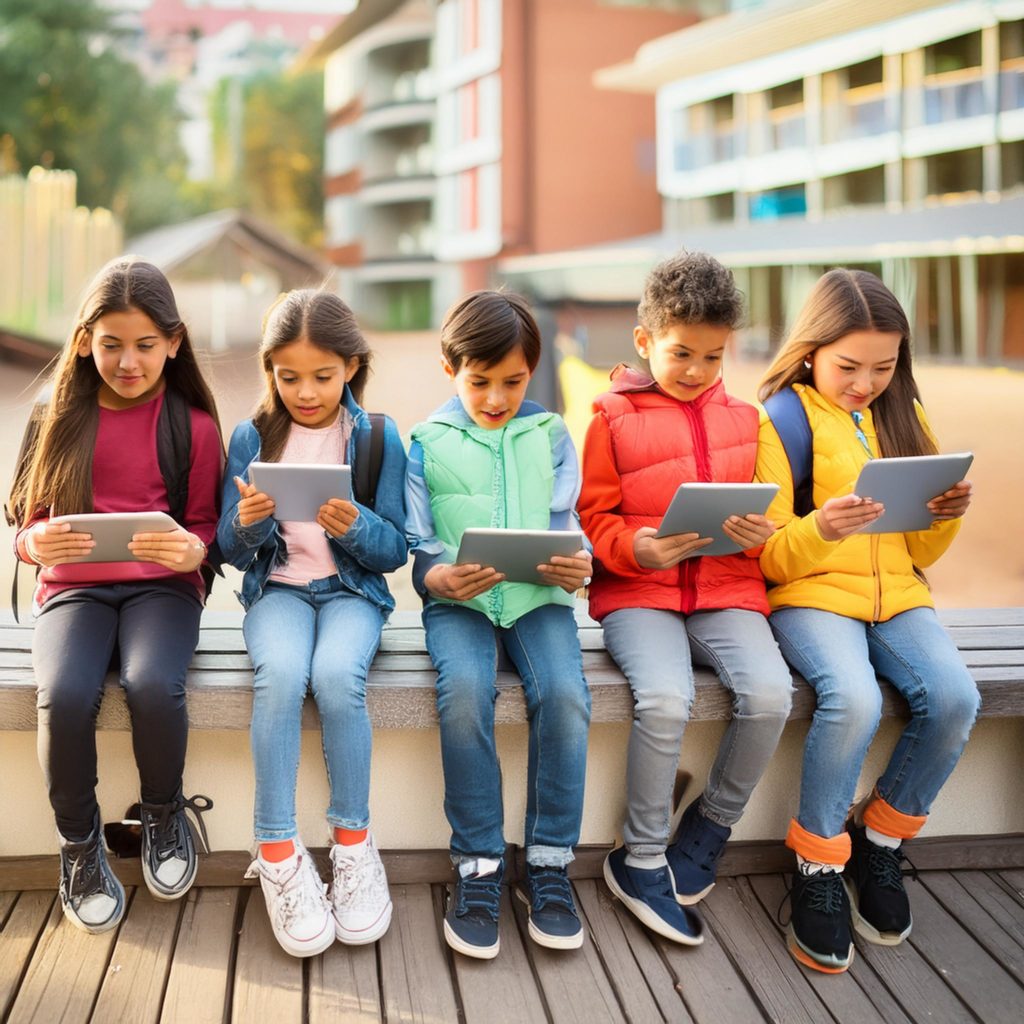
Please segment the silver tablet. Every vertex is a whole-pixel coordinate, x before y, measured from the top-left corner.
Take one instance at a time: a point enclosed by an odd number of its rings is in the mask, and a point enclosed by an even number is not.
[[[455,564],[478,564],[492,567],[506,576],[507,581],[545,585],[536,571],[538,565],[548,563],[553,555],[571,556],[585,548],[581,531],[529,530],[470,528],[464,531]]]
[[[964,478],[973,460],[973,452],[963,452],[954,454],[883,458],[871,460],[862,468],[853,492],[862,497],[870,497],[886,506],[880,518],[859,532],[865,534],[910,532],[929,528],[935,519],[927,508],[927,502],[943,493]]]
[[[274,519],[287,522],[315,522],[320,507],[332,498],[352,501],[351,473],[349,465],[337,465],[252,462],[249,467],[250,480],[258,489],[273,499],[275,503]]]
[[[71,523],[72,532],[89,533],[96,545],[86,556],[74,559],[74,563],[85,562],[115,562],[138,561],[126,546],[137,533],[176,531],[178,525],[170,515],[157,511],[150,512],[69,514],[50,518],[51,523]]]
[[[778,485],[769,483],[683,483],[677,490],[658,529],[656,536],[663,537],[686,533],[696,533],[703,537],[713,537],[713,543],[696,551],[688,557],[735,554],[743,549],[725,534],[722,527],[726,519],[734,515],[765,514],[778,489]]]

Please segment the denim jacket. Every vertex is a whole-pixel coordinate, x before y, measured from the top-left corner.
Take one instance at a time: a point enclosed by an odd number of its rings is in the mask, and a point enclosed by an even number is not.
[[[383,456],[373,511],[355,501],[360,514],[343,537],[327,539],[342,584],[376,605],[386,616],[394,607],[394,601],[382,574],[405,565],[408,549],[404,532],[406,455],[395,422],[386,418]],[[245,528],[238,520],[237,508],[240,498],[234,477],[247,480],[249,463],[260,460],[261,439],[251,420],[245,420],[236,427],[230,440],[223,492],[222,511],[217,530],[217,541],[224,561],[245,572],[239,599],[246,610],[258,600],[273,569],[287,561],[287,549],[273,516]],[[349,466],[354,464],[357,432],[371,430],[370,420],[346,386],[342,402],[354,421],[346,456]]]

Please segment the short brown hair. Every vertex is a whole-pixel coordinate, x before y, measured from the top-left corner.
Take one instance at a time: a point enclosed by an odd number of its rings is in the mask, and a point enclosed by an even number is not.
[[[675,324],[707,324],[735,329],[743,320],[743,298],[737,287],[731,271],[707,253],[682,251],[657,264],[647,276],[638,309],[638,323],[651,335],[661,334]]]
[[[448,310],[441,328],[441,346],[443,355],[456,373],[465,362],[478,362],[487,367],[497,364],[510,352],[520,346],[531,374],[540,360],[541,340],[539,328],[525,299],[515,293],[490,290],[482,290],[470,294],[457,302]]]

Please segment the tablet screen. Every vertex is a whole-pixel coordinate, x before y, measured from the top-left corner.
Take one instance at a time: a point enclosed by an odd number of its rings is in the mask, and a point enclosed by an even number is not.
[[[537,565],[550,562],[552,555],[572,556],[584,548],[581,531],[539,531],[499,529],[471,528],[464,531],[455,564],[478,564],[492,567],[505,575],[508,582],[521,582],[545,585],[536,572]]]
[[[685,533],[697,533],[700,537],[712,537],[714,542],[686,557],[733,554],[742,550],[738,544],[727,536],[722,529],[723,522],[732,515],[765,514],[778,489],[778,485],[761,483],[685,483],[680,485],[655,535],[661,537]]]
[[[274,519],[284,522],[315,522],[321,506],[332,498],[352,501],[350,466],[338,465],[252,462],[249,468],[251,481],[258,489],[273,499],[275,503]]]
[[[859,532],[868,534],[910,532],[930,528],[934,518],[927,508],[927,502],[941,494],[964,478],[973,460],[973,453],[963,452],[945,455],[882,458],[869,461],[862,469],[854,488],[854,493],[881,502],[886,510],[880,518]]]

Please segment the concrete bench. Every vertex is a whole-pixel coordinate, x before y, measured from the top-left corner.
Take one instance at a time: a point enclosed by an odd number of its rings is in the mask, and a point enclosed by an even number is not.
[[[982,717],[1015,717],[1024,715],[1024,608],[943,610],[939,617],[952,635],[982,693]],[[426,649],[418,612],[396,612],[386,627],[368,681],[368,703],[373,726],[386,729],[419,729],[436,727],[435,674]],[[199,645],[188,675],[190,724],[193,729],[242,730],[249,728],[252,699],[252,674],[241,631],[241,613],[207,612],[204,616]],[[36,724],[35,695],[31,664],[31,624],[16,625],[10,618],[0,622],[0,730],[35,730]],[[577,611],[585,674],[591,689],[594,723],[630,721],[634,704],[626,681],[603,647],[601,627],[586,615],[581,604]],[[691,721],[726,720],[731,714],[730,696],[709,669],[695,670],[696,692]],[[507,661],[499,665],[497,715],[500,724],[525,722],[525,707],[518,677]],[[99,729],[128,729],[129,720],[123,693],[111,672],[99,719]],[[810,719],[814,709],[814,693],[802,679],[797,678],[791,720]],[[892,687],[882,681],[884,716],[906,713],[905,704]],[[315,706],[307,699],[303,728],[317,729]]]

